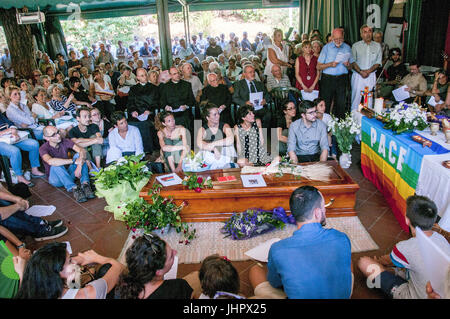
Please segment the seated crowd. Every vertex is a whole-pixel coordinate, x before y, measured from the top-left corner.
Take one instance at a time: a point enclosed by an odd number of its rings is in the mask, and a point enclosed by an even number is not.
[[[93,44],[91,51],[70,49],[68,61],[60,53],[53,62],[46,53],[37,52],[38,67],[29,79],[15,78],[11,67],[0,71],[0,136],[9,135],[13,143],[0,142],[0,155],[8,157],[18,181],[32,187],[33,182],[25,178],[22,165],[22,151],[28,152],[32,178],[46,177],[51,185],[65,188],[79,203],[95,197],[89,178],[93,173],[127,155],[147,155],[164,164],[166,172],[183,172],[183,161],[192,149],[203,154],[204,161],[212,169],[267,165],[284,157],[295,163],[325,161],[338,155],[337,143],[327,127],[332,115],[340,118],[360,104],[361,87],[370,85],[388,99],[396,87],[406,85],[412,101],[417,97],[429,97],[422,102],[434,101],[433,111],[448,113],[450,96],[447,71],[437,71],[430,90],[416,60],[409,63],[409,73],[402,61],[399,48],[390,50],[380,41],[380,33],[364,25],[361,29],[362,40],[351,47],[345,42],[343,28],[333,29],[323,46],[320,31],[295,36],[293,41],[285,41],[281,30],[275,29],[272,38],[259,32],[253,44],[245,31],[241,42],[232,32],[227,42],[225,36],[204,38],[202,33],[193,36],[191,44],[176,37],[172,45],[173,65],[167,70],[161,70],[159,47],[153,38],[140,42],[136,36],[128,48],[120,40],[114,54],[110,43]],[[24,214],[30,203],[2,188],[0,192],[0,237],[12,242],[16,271],[21,275],[17,298],[180,298],[239,298],[239,275],[226,257],[212,256],[205,259],[199,272],[178,280],[163,280],[172,265],[176,251],[157,236],[145,235],[135,240],[126,253],[127,269],[115,260],[88,250],[71,259],[64,243],[51,243],[30,254],[16,235],[29,235],[38,240],[56,239],[68,232],[62,221],[51,222]],[[346,235],[335,230],[324,230],[325,210],[323,196],[312,186],[294,191],[290,204],[299,228],[292,237],[272,246],[267,267],[257,266],[250,271],[250,279],[257,298],[350,298],[353,285],[350,244]],[[426,297],[425,285],[419,272],[414,282],[397,279],[381,271],[382,289],[392,297]],[[72,288],[70,282],[76,265],[83,266],[92,263],[109,264],[100,276],[84,287]],[[413,207],[408,216],[412,226],[429,227],[420,223],[421,207]],[[315,270],[313,283],[299,274],[299,269]],[[365,44],[373,51],[371,62],[361,55]],[[358,265],[365,275],[372,260],[362,259]],[[381,72],[385,81],[377,87],[374,80],[376,72]],[[393,285],[409,291],[416,289],[415,293],[392,293]],[[338,53],[350,55],[347,61],[335,62]],[[308,253],[313,249],[323,252],[313,258]],[[28,132],[30,138],[22,139],[21,132]],[[410,265],[402,265],[412,272],[417,270]],[[350,104],[344,98],[349,94]]]

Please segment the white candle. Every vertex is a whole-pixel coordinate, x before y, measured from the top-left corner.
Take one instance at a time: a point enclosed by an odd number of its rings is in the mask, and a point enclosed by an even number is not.
[[[380,114],[382,112],[384,103],[384,99],[382,98],[378,98],[375,100],[374,109],[375,113]]]

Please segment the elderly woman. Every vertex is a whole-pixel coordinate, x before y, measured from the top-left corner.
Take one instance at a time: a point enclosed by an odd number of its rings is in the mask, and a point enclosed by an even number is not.
[[[220,109],[217,105],[206,101],[201,103],[201,113],[203,121],[203,125],[199,129],[197,133],[197,145],[200,150],[204,152],[203,158],[207,164],[211,165],[211,169],[218,169],[231,168],[235,167],[233,163],[237,155],[234,146],[234,138],[232,129],[228,124],[220,121]],[[216,77],[216,74],[210,74],[211,77]],[[221,105],[222,108],[225,105]]]
[[[52,83],[51,84],[51,80],[49,76],[47,75],[42,75],[40,78],[40,80],[39,85],[45,89],[48,90],[48,89]]]
[[[231,40],[230,39],[228,49],[224,51],[224,54],[227,59],[231,58],[230,57],[240,53],[239,47],[237,46],[235,41]]]
[[[88,68],[87,67],[84,67],[80,68],[80,77],[81,83],[84,89],[84,90],[89,91],[90,87],[90,76],[88,72]]]
[[[240,74],[242,73],[242,69],[236,65],[236,61],[234,58],[230,58],[228,62],[229,62],[229,65],[226,71],[226,74],[225,74],[228,80],[232,83],[233,83],[238,80],[239,80]]]
[[[17,86],[9,86],[5,91],[6,95],[9,99],[10,103],[6,111],[6,115],[10,121],[12,121],[17,127],[24,128],[31,128],[35,135],[38,140],[43,140],[43,132],[42,128],[37,123],[37,115],[31,112],[29,108],[25,105],[21,103],[20,90]]]
[[[20,89],[21,100],[23,104],[26,104],[30,109],[33,102],[33,99],[31,94],[32,88],[31,84],[26,80],[24,79],[22,79],[18,81],[18,85]]]
[[[312,51],[313,51],[313,55],[318,58],[320,56],[320,52],[321,52],[323,46],[322,42],[318,40],[313,40],[315,41],[311,41]]]
[[[193,75],[193,72],[192,67],[190,63],[185,63],[181,66],[182,78],[182,79],[186,81],[191,83],[193,94],[197,102],[201,101],[200,100],[200,97],[202,93],[203,86],[199,78],[195,75]]]
[[[264,75],[269,76],[271,73],[272,65],[276,64],[280,66],[283,74],[286,74],[287,68],[291,68],[293,66],[289,62],[289,48],[287,44],[283,40],[283,33],[281,29],[276,29],[273,34],[273,43],[268,48],[266,66],[264,73]]]
[[[58,84],[52,84],[47,91],[47,95],[51,96],[51,100],[47,104],[56,112],[70,112],[73,116],[75,113],[77,106],[73,101],[75,95],[71,94],[70,94],[68,98],[67,98],[61,94],[61,90]]]

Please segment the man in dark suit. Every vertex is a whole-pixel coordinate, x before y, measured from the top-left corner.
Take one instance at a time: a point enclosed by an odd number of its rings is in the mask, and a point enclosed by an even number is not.
[[[219,107],[220,117],[220,121],[229,124],[232,128],[231,106],[232,98],[227,86],[223,84],[219,84],[217,74],[215,73],[209,73],[207,76],[208,81],[208,85],[202,89],[201,101],[207,100],[211,103],[215,104]]]
[[[159,88],[151,83],[147,79],[147,71],[143,68],[138,68],[136,71],[136,78],[138,83],[130,88],[127,104],[128,116],[128,120],[130,124],[138,127],[140,131],[143,141],[144,152],[151,152],[156,149],[158,149],[158,141],[155,128],[153,123],[154,119],[155,109],[159,108]]]
[[[270,100],[270,96],[268,93],[266,88],[262,82],[255,80],[255,71],[254,67],[250,64],[245,65],[243,71],[244,79],[237,81],[233,84],[234,88],[233,99],[232,97],[233,102],[241,106],[246,105],[250,105],[254,107],[256,117],[260,118],[262,122],[262,126],[265,128],[270,128],[271,116],[270,110],[268,109],[267,100],[271,101]],[[261,101],[250,101],[250,93],[256,93],[259,92],[263,92],[263,98]],[[255,103],[259,102],[259,104]]]
[[[193,127],[193,116],[190,108],[195,105],[195,98],[193,94],[191,83],[183,80],[181,80],[181,75],[176,67],[170,67],[169,72],[171,79],[160,87],[160,106],[166,110],[174,113],[175,121],[177,125],[183,125],[186,129],[190,130],[192,137]]]

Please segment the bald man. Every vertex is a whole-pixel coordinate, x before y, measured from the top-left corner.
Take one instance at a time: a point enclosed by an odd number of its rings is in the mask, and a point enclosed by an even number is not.
[[[320,96],[325,100],[326,106],[326,113],[330,113],[331,102],[334,100],[333,114],[340,118],[344,117],[346,112],[348,110],[346,106],[346,97],[349,69],[354,61],[353,59],[351,47],[344,42],[344,31],[340,28],[335,28],[332,33],[332,41],[324,46],[318,59],[317,69],[322,72],[320,87]],[[343,56],[348,56],[343,62],[337,62],[336,59]],[[337,60],[341,61],[342,59]]]

